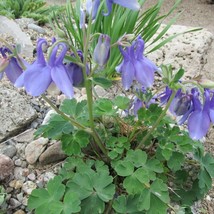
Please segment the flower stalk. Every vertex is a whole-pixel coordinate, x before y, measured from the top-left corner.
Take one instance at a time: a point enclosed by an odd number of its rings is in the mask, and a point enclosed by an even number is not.
[[[149,131],[145,136],[138,146],[137,145],[136,149],[142,149],[143,146],[146,141],[150,136],[153,131],[157,128],[160,122],[166,114],[167,110],[169,109],[170,105],[172,102],[176,94],[176,92],[177,91],[173,90],[172,95],[170,97],[170,99],[169,99],[167,104],[164,109],[155,123]]]

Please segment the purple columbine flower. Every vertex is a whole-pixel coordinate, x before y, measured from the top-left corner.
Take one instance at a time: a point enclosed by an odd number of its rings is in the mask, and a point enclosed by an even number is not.
[[[96,18],[99,6],[100,6],[100,0],[86,0],[85,7],[83,4],[83,7],[80,7],[80,28],[82,28],[86,25],[85,24],[86,15],[90,15],[92,16],[92,20],[94,20]]]
[[[66,64],[67,73],[70,79],[73,83],[74,86],[80,86],[82,85],[84,81],[84,77],[82,68],[78,65],[73,62],[69,62],[71,63]],[[80,51],[77,51],[78,54],[81,59],[82,62],[83,60],[83,55],[82,51],[78,50]],[[89,69],[87,65],[86,72],[88,75],[89,73]],[[73,57],[76,55],[72,54],[70,55]]]
[[[210,94],[208,90],[205,90],[204,94],[205,98],[205,100],[204,105],[202,105],[199,99],[197,91],[193,91],[193,110],[188,119],[188,127],[189,133],[191,138],[195,140],[199,140],[200,139],[206,135],[209,129],[211,121],[210,120],[209,112],[210,106]]]
[[[183,93],[180,88],[176,94],[176,95],[171,104],[169,109],[172,114],[179,117],[178,124],[181,125],[187,120],[188,129],[190,137],[194,140],[198,140],[205,136],[207,133],[209,129],[211,121],[213,122],[212,117],[214,104],[213,97],[210,102],[210,91],[206,89],[205,90],[204,94],[205,100],[206,101],[202,104],[199,98],[200,95],[197,89],[198,88],[193,88],[190,93]],[[172,93],[171,88],[170,90],[167,86],[165,93],[166,94],[162,93],[161,96],[160,101],[161,99],[163,103],[166,103],[170,97]]]
[[[103,14],[107,16],[111,13],[112,9],[112,5],[114,4],[118,4],[124,7],[128,8],[132,10],[138,10],[140,9],[140,5],[137,0],[106,0],[106,3],[108,11],[106,14]]]
[[[107,35],[102,34],[102,35],[99,36],[98,42],[94,50],[94,52],[93,57],[95,62],[102,67],[103,66],[106,64],[109,58],[110,54],[110,37]]]
[[[134,80],[138,81],[140,84],[146,88],[152,86],[154,81],[154,72],[158,69],[157,66],[143,55],[144,49],[144,41],[140,38],[139,38],[129,47],[127,47],[124,51],[120,45],[119,48],[123,56],[123,60],[121,64],[117,67],[117,71],[122,74],[122,83],[125,90],[128,90],[131,86]]]
[[[0,75],[0,81],[3,77],[3,73],[6,73],[6,75],[11,82],[14,83],[17,79],[22,73],[23,71],[18,61],[15,57],[9,57],[8,54],[12,54],[11,50],[5,47],[1,47],[3,48],[0,48],[0,52],[3,58],[1,61],[1,67],[2,67]]]
[[[33,96],[38,96],[44,93],[53,81],[59,89],[67,96],[71,99],[73,96],[73,87],[72,82],[69,78],[67,74],[66,68],[63,63],[63,60],[66,53],[67,49],[66,45],[62,43],[59,44],[54,47],[50,57],[50,61],[46,62],[42,49],[43,44],[47,44],[46,40],[42,39],[39,39],[37,45],[37,59],[33,64],[29,65],[23,74],[19,77],[15,83],[15,87],[23,87],[23,85],[28,93]],[[60,46],[64,47],[61,52],[57,58],[57,52]]]

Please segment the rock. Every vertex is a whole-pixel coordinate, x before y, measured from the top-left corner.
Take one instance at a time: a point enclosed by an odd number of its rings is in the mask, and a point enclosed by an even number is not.
[[[20,202],[14,198],[10,198],[10,201],[9,201],[11,208],[15,209],[16,208],[20,206],[21,204],[21,202]]]
[[[58,95],[62,94],[61,93],[60,89],[56,86],[56,84],[52,82],[48,88],[47,91],[48,95],[54,96]]]
[[[17,167],[15,167],[14,172],[14,177],[16,180],[25,181],[27,176],[28,176],[29,172],[29,169],[25,168]]]
[[[17,150],[15,145],[13,141],[11,140],[9,140],[0,144],[0,154],[6,155],[7,156],[11,158],[16,154]]]
[[[55,174],[52,172],[45,172],[43,179],[45,183],[46,182],[47,184],[47,182],[55,177]]]
[[[61,142],[57,142],[55,143],[51,146],[46,149],[41,155],[39,158],[39,162],[43,165],[52,163],[57,162],[63,160],[67,157],[63,151],[61,147]]]
[[[22,210],[17,210],[17,211],[12,214],[24,214],[26,213]]]
[[[101,98],[106,98],[107,92],[105,89],[98,85],[97,84],[94,88],[95,94],[96,92],[95,97],[96,95]]]
[[[33,50],[34,48],[32,43],[29,37],[23,32],[22,31],[18,24],[14,21],[11,19],[6,18],[8,17],[0,16],[0,21],[1,25],[0,26],[0,34],[7,34],[13,37],[15,41],[16,42],[20,44],[22,48],[21,49],[21,54],[30,57],[34,56],[33,55]]]
[[[31,181],[27,181],[23,184],[22,188],[23,192],[29,195],[30,195],[33,190],[36,189],[37,185],[33,182]]]
[[[51,110],[48,111],[42,123],[42,125],[46,125],[49,121],[53,114],[57,114],[56,113],[55,111],[51,109]]]
[[[42,138],[39,138],[35,140],[28,144],[25,150],[25,156],[28,163],[33,164],[34,164],[45,149],[45,145],[48,143],[48,139],[46,138],[40,137]]]
[[[23,18],[15,19],[15,21],[22,29],[27,28],[28,25],[34,23],[35,23],[34,19],[30,18],[22,17]]]
[[[28,29],[31,29],[41,34],[46,34],[45,28],[44,30],[42,27],[41,27],[33,23],[29,23],[31,24],[28,24]]]
[[[213,39],[213,34],[204,29],[199,31],[188,33],[180,35],[172,40],[172,42],[168,43],[157,51],[150,53],[147,57],[158,65],[165,64],[172,64],[175,70],[178,70],[181,66],[186,70],[185,77],[192,77],[200,74],[203,68],[207,61],[207,53],[211,46]],[[192,28],[184,26],[178,25],[173,25],[167,32],[167,34],[163,38],[169,37],[177,33],[180,33],[192,29]],[[160,30],[162,30],[165,26],[163,24]],[[155,46],[151,46],[152,49]],[[160,33],[160,31],[157,32]]]
[[[13,161],[7,156],[0,154],[0,180],[4,180],[5,179],[13,173],[14,165]]]
[[[28,143],[32,141],[33,141],[34,137],[34,134],[35,130],[33,129],[29,129],[24,132],[18,135],[13,138],[14,140],[20,143]]]
[[[30,104],[28,104],[26,97],[23,96],[18,93],[16,89],[12,88],[12,86],[8,84],[8,82],[1,81],[0,84],[0,109],[1,107],[0,116],[0,142],[1,142],[7,138],[13,136],[19,132],[19,131],[25,127],[37,117],[36,111],[32,108]]]
[[[36,179],[36,175],[33,173],[32,173],[28,175],[28,179],[32,181],[35,181]]]
[[[22,188],[23,184],[23,181],[19,180],[12,180],[11,182],[10,180],[9,186],[15,189],[18,189]]]
[[[16,160],[15,160],[14,164],[17,166],[22,166],[22,160],[18,159]]]

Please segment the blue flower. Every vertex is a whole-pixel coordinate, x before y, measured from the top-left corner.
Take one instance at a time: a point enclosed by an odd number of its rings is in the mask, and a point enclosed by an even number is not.
[[[124,51],[120,45],[119,48],[123,56],[123,60],[121,64],[117,67],[117,71],[121,73],[122,75],[122,83],[125,90],[128,90],[131,86],[134,80],[138,81],[140,84],[146,88],[152,86],[154,81],[154,72],[158,69],[157,66],[143,55],[144,49],[144,41],[140,38],[139,38],[129,47],[127,47]]]
[[[54,47],[50,57],[50,61],[46,62],[42,49],[43,44],[47,44],[46,40],[42,39],[39,39],[37,45],[37,58],[35,62],[27,67],[27,68],[17,80],[16,79],[15,86],[18,87],[25,87],[27,93],[33,96],[38,96],[44,93],[53,81],[59,89],[67,96],[70,98],[73,97],[73,83],[68,77],[66,68],[63,63],[64,57],[67,51],[66,45],[62,43],[59,44]],[[58,57],[56,56],[60,45],[63,47],[61,52]]]
[[[74,86],[80,86],[82,85],[84,81],[84,77],[82,68],[78,65],[73,62],[69,62],[71,63],[66,64],[66,68],[68,76],[73,83]],[[77,51],[78,54],[82,61],[83,61],[83,55],[82,51],[78,50],[80,51]],[[87,65],[86,72],[88,75],[89,73],[89,69]],[[70,55],[73,57],[75,57],[75,55],[73,54]]]
[[[199,140],[200,139],[206,135],[209,129],[211,121],[210,120],[209,112],[210,106],[210,94],[208,90],[205,90],[204,95],[205,96],[205,100],[204,105],[202,105],[199,99],[197,91],[193,91],[193,110],[188,119],[188,128],[190,137],[195,140]]]
[[[3,58],[2,58],[1,62],[0,81],[3,77],[3,75],[5,72],[7,77],[12,83],[16,83],[15,82],[20,75],[21,75],[23,71],[18,61],[15,57],[11,57],[7,55],[10,54],[12,54],[11,50],[5,47],[1,47],[3,48],[0,48],[0,52]]]
[[[106,64],[109,58],[110,52],[110,37],[107,35],[102,34],[102,35],[99,36],[98,42],[94,50],[94,52],[93,57],[95,62],[102,67],[103,66]]]
[[[214,103],[214,98],[210,99],[210,91],[206,89],[205,88],[204,95],[204,101],[203,105],[199,99],[200,95],[197,88],[193,88],[191,92],[183,93],[180,88],[176,94],[176,95],[171,104],[169,109],[172,114],[178,117],[179,117],[178,124],[180,125],[187,121],[188,129],[190,137],[195,140],[199,140],[200,139],[206,135],[209,129],[211,121],[213,122]],[[161,96],[160,100],[162,100],[162,103],[166,103],[169,99],[172,93],[172,90],[167,87],[165,92],[161,94]]]
[[[111,13],[112,9],[112,5],[114,4],[118,4],[124,7],[128,8],[132,10],[138,10],[140,9],[140,5],[137,0],[106,0],[106,3],[108,11],[106,14],[103,14],[107,16]]]

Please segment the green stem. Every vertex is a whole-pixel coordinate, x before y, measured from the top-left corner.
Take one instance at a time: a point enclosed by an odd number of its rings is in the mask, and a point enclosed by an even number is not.
[[[101,139],[97,132],[96,133],[95,127],[93,113],[93,99],[92,88],[92,84],[91,80],[87,77],[87,60],[88,52],[90,37],[91,30],[92,24],[92,18],[90,15],[89,20],[88,27],[86,32],[86,34],[84,30],[84,39],[85,43],[84,44],[83,63],[84,64],[83,71],[85,85],[87,97],[88,110],[89,114],[89,121],[92,132],[91,135],[92,135],[94,139],[96,144],[98,145],[101,150],[106,156],[107,158],[107,151],[104,145],[103,144]]]
[[[86,127],[83,125],[74,120],[73,118],[69,117],[56,107],[45,95],[41,95],[42,97],[51,107],[52,108],[66,120],[71,122],[71,124],[80,129],[85,131],[90,134],[92,134],[92,130],[90,128]]]
[[[146,135],[141,142],[136,148],[137,149],[141,149],[146,141],[150,136],[152,132],[156,129],[163,118],[166,114],[167,110],[169,109],[170,105],[174,98],[176,94],[176,91],[173,91],[171,96],[165,108],[162,112],[157,120],[150,130]]]

